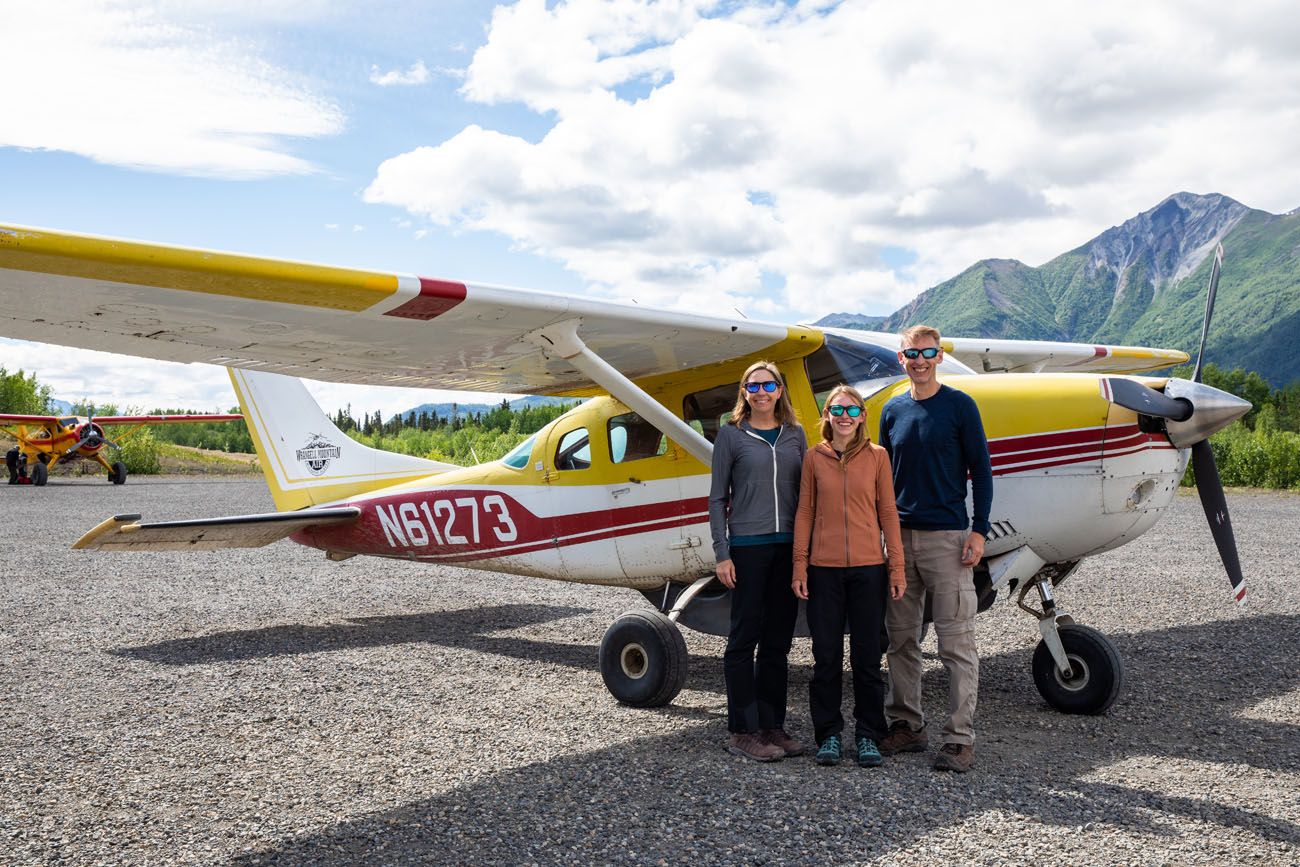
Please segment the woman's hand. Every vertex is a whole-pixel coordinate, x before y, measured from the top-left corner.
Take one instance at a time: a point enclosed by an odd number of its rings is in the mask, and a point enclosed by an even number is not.
[[[891,576],[889,583],[889,589],[890,599],[895,601],[902,599],[905,593],[907,584],[905,576]]]
[[[716,573],[717,577],[722,584],[729,589],[734,589],[736,581],[734,563],[730,558],[716,563]]]
[[[807,581],[806,575],[802,576],[795,576],[792,581],[792,591],[797,598],[804,600],[808,600]]]

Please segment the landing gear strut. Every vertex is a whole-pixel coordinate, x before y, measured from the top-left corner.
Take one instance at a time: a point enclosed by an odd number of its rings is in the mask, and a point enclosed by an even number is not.
[[[1020,608],[1036,617],[1043,637],[1033,654],[1032,669],[1035,685],[1045,700],[1053,707],[1065,713],[1084,714],[1101,714],[1115,702],[1123,683],[1123,666],[1116,648],[1100,631],[1074,623],[1072,616],[1057,611],[1052,593],[1052,570],[1050,566],[1036,575],[1022,587],[1017,603]],[[1031,607],[1023,601],[1031,589],[1037,589],[1041,602],[1041,611]]]

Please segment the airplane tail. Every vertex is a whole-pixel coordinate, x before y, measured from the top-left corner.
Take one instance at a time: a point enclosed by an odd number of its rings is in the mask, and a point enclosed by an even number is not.
[[[230,368],[229,373],[278,512],[291,511],[333,502],[358,494],[458,468],[451,464],[374,449],[361,444],[342,433],[321,409],[300,380],[284,375]]]

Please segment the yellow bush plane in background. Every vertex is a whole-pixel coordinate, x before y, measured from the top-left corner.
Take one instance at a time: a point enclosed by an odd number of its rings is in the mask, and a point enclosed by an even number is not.
[[[883,403],[907,387],[894,336],[672,312],[530,291],[239,256],[0,225],[0,335],[169,360],[227,366],[278,512],[147,524],[134,514],[109,518],[75,544],[84,549],[197,551],[258,546],[288,537],[340,561],[360,554],[637,589],[657,608],[628,611],[610,626],[599,649],[602,676],[616,699],[639,707],[667,704],[684,684],[688,654],[678,624],[725,635],[729,597],[714,577],[707,513],[711,440],[736,401],[738,376],[757,358],[779,363],[804,430],[814,437],[821,404],[834,384],[849,382],[868,396],[869,430],[877,429]],[[982,611],[1003,593],[1036,618],[1042,637],[1031,666],[1036,685],[1049,704],[1067,712],[1100,713],[1112,704],[1122,684],[1122,662],[1109,640],[1057,609],[1052,592],[1086,556],[1121,546],[1154,526],[1175,494],[1190,454],[1209,521],[1238,601],[1245,587],[1208,436],[1248,411],[1250,404],[1202,384],[1194,380],[1128,376],[1184,363],[1189,357],[1178,351],[1029,341],[944,338],[943,381],[977,400],[990,443],[995,479],[991,534],[976,578]],[[366,448],[338,431],[297,378],[327,381],[590,398],[495,462],[465,468]]]
[[[17,444],[8,450],[5,458],[9,484],[29,484],[42,487],[47,483],[49,470],[57,464],[89,459],[98,463],[107,471],[110,482],[119,486],[125,482],[128,470],[122,461],[109,463],[103,453],[106,448],[115,446],[145,425],[240,420],[240,414],[198,414],[107,416],[94,417],[0,414],[0,430],[14,438]],[[132,425],[112,440],[108,439],[105,428],[122,425]]]

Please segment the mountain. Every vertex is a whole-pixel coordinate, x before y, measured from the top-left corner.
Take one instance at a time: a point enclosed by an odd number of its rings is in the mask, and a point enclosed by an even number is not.
[[[398,414],[404,419],[414,412],[418,416],[423,413],[435,414],[440,418],[451,418],[454,411],[461,419],[473,414],[482,414],[497,408],[501,404],[469,403],[426,403],[406,410]],[[515,411],[536,406],[575,402],[571,399],[540,396],[527,396],[510,401],[510,408]],[[390,416],[389,421],[397,416]]]
[[[1220,194],[1198,195],[1182,192],[1040,266],[1032,267],[1014,260],[981,260],[955,277],[928,290],[875,326],[851,324],[852,313],[834,313],[815,323],[893,332],[922,321],[954,335],[1156,346],[1181,349],[1194,355],[1199,341],[1212,255],[1217,242],[1225,247],[1225,260],[1206,357],[1220,366],[1254,369],[1278,386],[1300,378],[1300,354],[1293,351],[1300,340],[1300,208],[1280,216],[1253,209]]]

